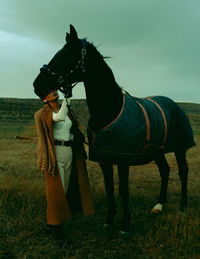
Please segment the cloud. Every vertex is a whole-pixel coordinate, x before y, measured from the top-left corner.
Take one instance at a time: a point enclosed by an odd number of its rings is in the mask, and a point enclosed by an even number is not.
[[[12,34],[4,31],[0,31],[0,46],[1,44],[0,52],[1,58],[0,69],[2,73],[0,78],[1,86],[1,96],[7,96],[28,97],[32,92],[32,81],[35,76],[38,72],[43,60],[48,59],[49,55],[52,55],[58,49],[53,45],[47,44],[43,42],[34,40],[27,37],[23,37],[16,34]]]
[[[174,0],[163,1],[157,0],[108,0],[95,1],[91,0],[70,0],[44,1],[10,0],[2,0],[0,12],[1,48],[1,56],[4,63],[3,70],[4,76],[0,80],[1,85],[9,85],[4,95],[12,93],[19,98],[19,91],[9,90],[11,85],[17,89],[21,84],[22,94],[26,97],[33,97],[32,90],[32,79],[36,76],[41,65],[48,62],[59,48],[64,44],[65,32],[69,30],[69,23],[75,25],[80,37],[86,37],[96,45],[100,45],[99,50],[103,55],[114,57],[109,62],[120,85],[133,94],[142,96],[154,94],[161,94],[168,95],[172,98],[177,98],[182,92],[182,99],[188,99],[198,102],[200,76],[199,70],[200,64],[200,54],[199,50],[200,40],[199,30],[200,24],[200,0]],[[75,90],[75,97],[85,97],[83,87],[79,86]],[[10,73],[14,75],[11,80]]]

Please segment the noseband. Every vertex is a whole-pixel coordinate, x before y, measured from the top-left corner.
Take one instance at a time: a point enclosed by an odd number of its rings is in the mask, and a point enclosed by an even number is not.
[[[87,44],[86,40],[81,40],[82,46],[81,53],[81,57],[77,62],[77,63],[74,68],[73,68],[68,72],[67,72],[63,75],[55,71],[51,68],[51,66],[45,64],[40,68],[40,72],[43,73],[44,73],[50,77],[55,83],[56,84],[56,88],[57,89],[64,93],[66,97],[71,97],[72,95],[72,88],[79,82],[70,83],[70,76],[76,72],[81,72],[83,76],[84,75],[86,71],[85,62],[85,58],[87,53],[86,46],[87,48]],[[51,89],[54,90],[55,90],[55,89]]]

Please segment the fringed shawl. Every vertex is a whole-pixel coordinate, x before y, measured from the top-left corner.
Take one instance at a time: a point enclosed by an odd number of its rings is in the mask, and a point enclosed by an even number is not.
[[[40,109],[35,115],[35,122],[38,138],[38,159],[37,163],[38,165],[38,169],[48,175],[54,177],[58,170],[58,168],[56,160],[56,155],[54,143],[53,132],[53,127],[52,112],[49,106],[45,104],[44,108]]]

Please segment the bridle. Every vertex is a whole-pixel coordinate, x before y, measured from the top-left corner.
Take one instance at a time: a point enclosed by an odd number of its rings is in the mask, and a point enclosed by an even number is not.
[[[79,81],[72,83],[71,82],[70,78],[73,73],[77,72],[81,73],[83,77],[86,72],[85,59],[87,52],[87,42],[84,38],[83,40],[80,40],[82,44],[81,52],[81,56],[76,65],[69,71],[64,74],[61,74],[53,70],[51,66],[49,65],[44,64],[40,69],[40,72],[46,74],[51,80],[55,82],[55,89],[51,89],[53,90],[57,89],[64,93],[65,95],[65,97],[71,97],[72,95],[72,90],[73,88]]]

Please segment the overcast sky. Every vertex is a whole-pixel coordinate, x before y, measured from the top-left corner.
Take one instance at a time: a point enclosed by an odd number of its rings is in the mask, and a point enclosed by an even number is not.
[[[200,0],[80,0],[0,0],[0,97],[37,98],[34,94],[32,83],[42,65],[48,62],[53,56],[64,44],[65,35],[69,28],[70,23],[76,27],[80,38],[86,37],[97,46],[99,51],[105,56],[112,56],[107,62],[113,71],[118,84],[131,94],[140,97],[155,95],[165,95],[177,101],[186,101],[200,103]],[[80,84],[75,87],[73,98],[85,98],[84,86]]]

